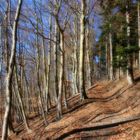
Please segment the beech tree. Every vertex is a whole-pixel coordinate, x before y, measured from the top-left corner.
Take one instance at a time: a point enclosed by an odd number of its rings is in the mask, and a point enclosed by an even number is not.
[[[22,4],[22,0],[19,0],[18,3],[16,12],[15,17],[15,19],[13,25],[12,38],[12,42],[11,53],[8,66],[8,70],[6,78],[6,106],[5,111],[3,124],[2,135],[2,140],[6,140],[7,139],[8,131],[8,121],[10,113],[11,107],[11,99],[12,95],[11,90],[12,76],[13,72],[14,62],[16,51],[17,35],[17,30],[19,18]]]
[[[84,66],[85,62],[84,64],[85,56],[85,52],[84,54],[85,50],[85,42],[86,36],[85,32],[86,32],[85,26],[86,22],[85,19],[86,21],[86,8],[87,4],[85,0],[82,0],[81,3],[81,10],[80,25],[80,49],[79,64],[79,88],[81,99],[86,99],[87,97],[85,85],[85,66],[84,68],[85,64]]]
[[[39,0],[24,1],[23,8],[21,12],[22,1],[18,0],[17,10],[15,10],[16,6],[16,1],[4,0],[0,2],[0,14],[3,18],[0,18],[1,27],[0,44],[0,100],[3,99],[1,110],[2,112],[1,119],[3,123],[3,127],[2,138],[6,140],[7,136],[8,128],[12,130],[15,126],[15,123],[24,123],[26,129],[30,133],[29,119],[35,116],[39,116],[43,121],[46,127],[50,121],[49,114],[50,116],[52,110],[58,119],[62,118],[64,113],[74,108],[74,106],[71,106],[71,101],[74,99],[84,100],[88,98],[88,89],[99,80],[115,80],[118,78],[124,77],[128,80],[128,84],[134,84],[134,74],[140,64],[140,20],[139,1],[127,0],[115,0],[112,4],[112,0],[70,0],[52,0],[44,1],[46,0],[37,1]],[[5,102],[6,106],[5,114],[3,118],[3,102]],[[2,81],[6,76],[6,82]],[[101,20],[96,23],[95,23],[97,19]],[[99,28],[95,30],[95,25]]]
[[[138,26],[138,42],[139,50],[140,48],[140,1],[138,0],[137,7],[137,12]],[[138,64],[140,70],[140,50],[139,51],[139,56],[138,61],[139,63]]]
[[[64,36],[64,32],[66,28],[68,21],[68,19],[69,15],[67,11],[66,15],[64,15],[65,20],[64,21],[63,23],[60,23],[60,14],[63,2],[65,1],[62,0],[60,1],[55,1],[54,3],[50,2],[51,5],[54,9],[55,7],[57,8],[53,10],[51,14],[54,16],[57,26],[58,29],[60,34],[60,42],[59,47],[60,45],[59,58],[59,63],[60,63],[58,67],[57,66],[57,70],[59,67],[59,71],[56,72],[59,72],[58,79],[58,89],[57,93],[58,91],[57,97],[58,95],[57,100],[57,118],[61,118],[62,116],[62,94],[64,97],[64,102],[67,108],[66,97],[66,91],[62,90],[65,89],[66,73],[65,69],[66,65],[65,58],[66,60],[65,51]]]

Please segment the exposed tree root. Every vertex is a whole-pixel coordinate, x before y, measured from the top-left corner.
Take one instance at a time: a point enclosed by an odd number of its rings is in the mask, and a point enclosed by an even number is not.
[[[119,125],[120,125],[131,122],[135,121],[140,120],[140,115],[139,115],[135,117],[125,118],[121,120],[116,120],[112,123],[111,123],[106,122],[105,124],[105,122],[101,124],[99,124],[95,126],[89,126],[85,127],[87,126],[79,128],[75,128],[68,132],[64,133],[56,138],[53,139],[57,140],[61,140],[69,136],[79,132],[86,131],[91,131],[104,129],[118,126]]]

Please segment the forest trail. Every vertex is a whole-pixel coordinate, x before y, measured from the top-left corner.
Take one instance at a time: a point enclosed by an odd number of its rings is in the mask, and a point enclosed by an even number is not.
[[[140,138],[140,98],[140,82],[137,80],[137,83],[132,86],[129,86],[126,81],[127,80],[122,79],[111,82],[104,81],[97,83],[89,89],[88,97],[90,98],[84,101],[80,101],[79,96],[80,95],[76,95],[68,100],[68,105],[70,109],[68,110],[63,109],[64,115],[62,119],[58,121],[55,121],[55,108],[52,108],[48,116],[48,121],[50,124],[46,127],[44,124],[42,119],[38,117],[34,118],[31,122],[29,122],[30,126],[33,130],[33,133],[27,135],[25,130],[23,130],[22,125],[19,127],[22,131],[16,136],[12,135],[10,139],[19,140],[17,139],[28,140],[42,140],[49,139],[47,140],[62,139],[70,140],[76,139],[91,140],[94,138],[99,139],[107,139],[112,140],[116,139],[123,140],[132,140]],[[137,78],[140,76],[137,74]]]

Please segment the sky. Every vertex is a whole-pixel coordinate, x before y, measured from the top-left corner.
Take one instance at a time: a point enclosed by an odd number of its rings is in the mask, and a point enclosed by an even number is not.
[[[94,18],[94,26],[95,34],[96,38],[95,36],[96,41],[98,41],[101,34],[101,28],[100,30],[101,22],[101,17],[100,19],[99,15],[96,15]]]

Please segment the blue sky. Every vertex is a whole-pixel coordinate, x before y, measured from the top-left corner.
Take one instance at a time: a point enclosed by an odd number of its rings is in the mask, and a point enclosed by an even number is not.
[[[97,42],[99,38],[101,33],[101,29],[99,28],[101,24],[101,19],[97,14],[94,18],[94,26],[95,34],[96,38],[95,38]]]

